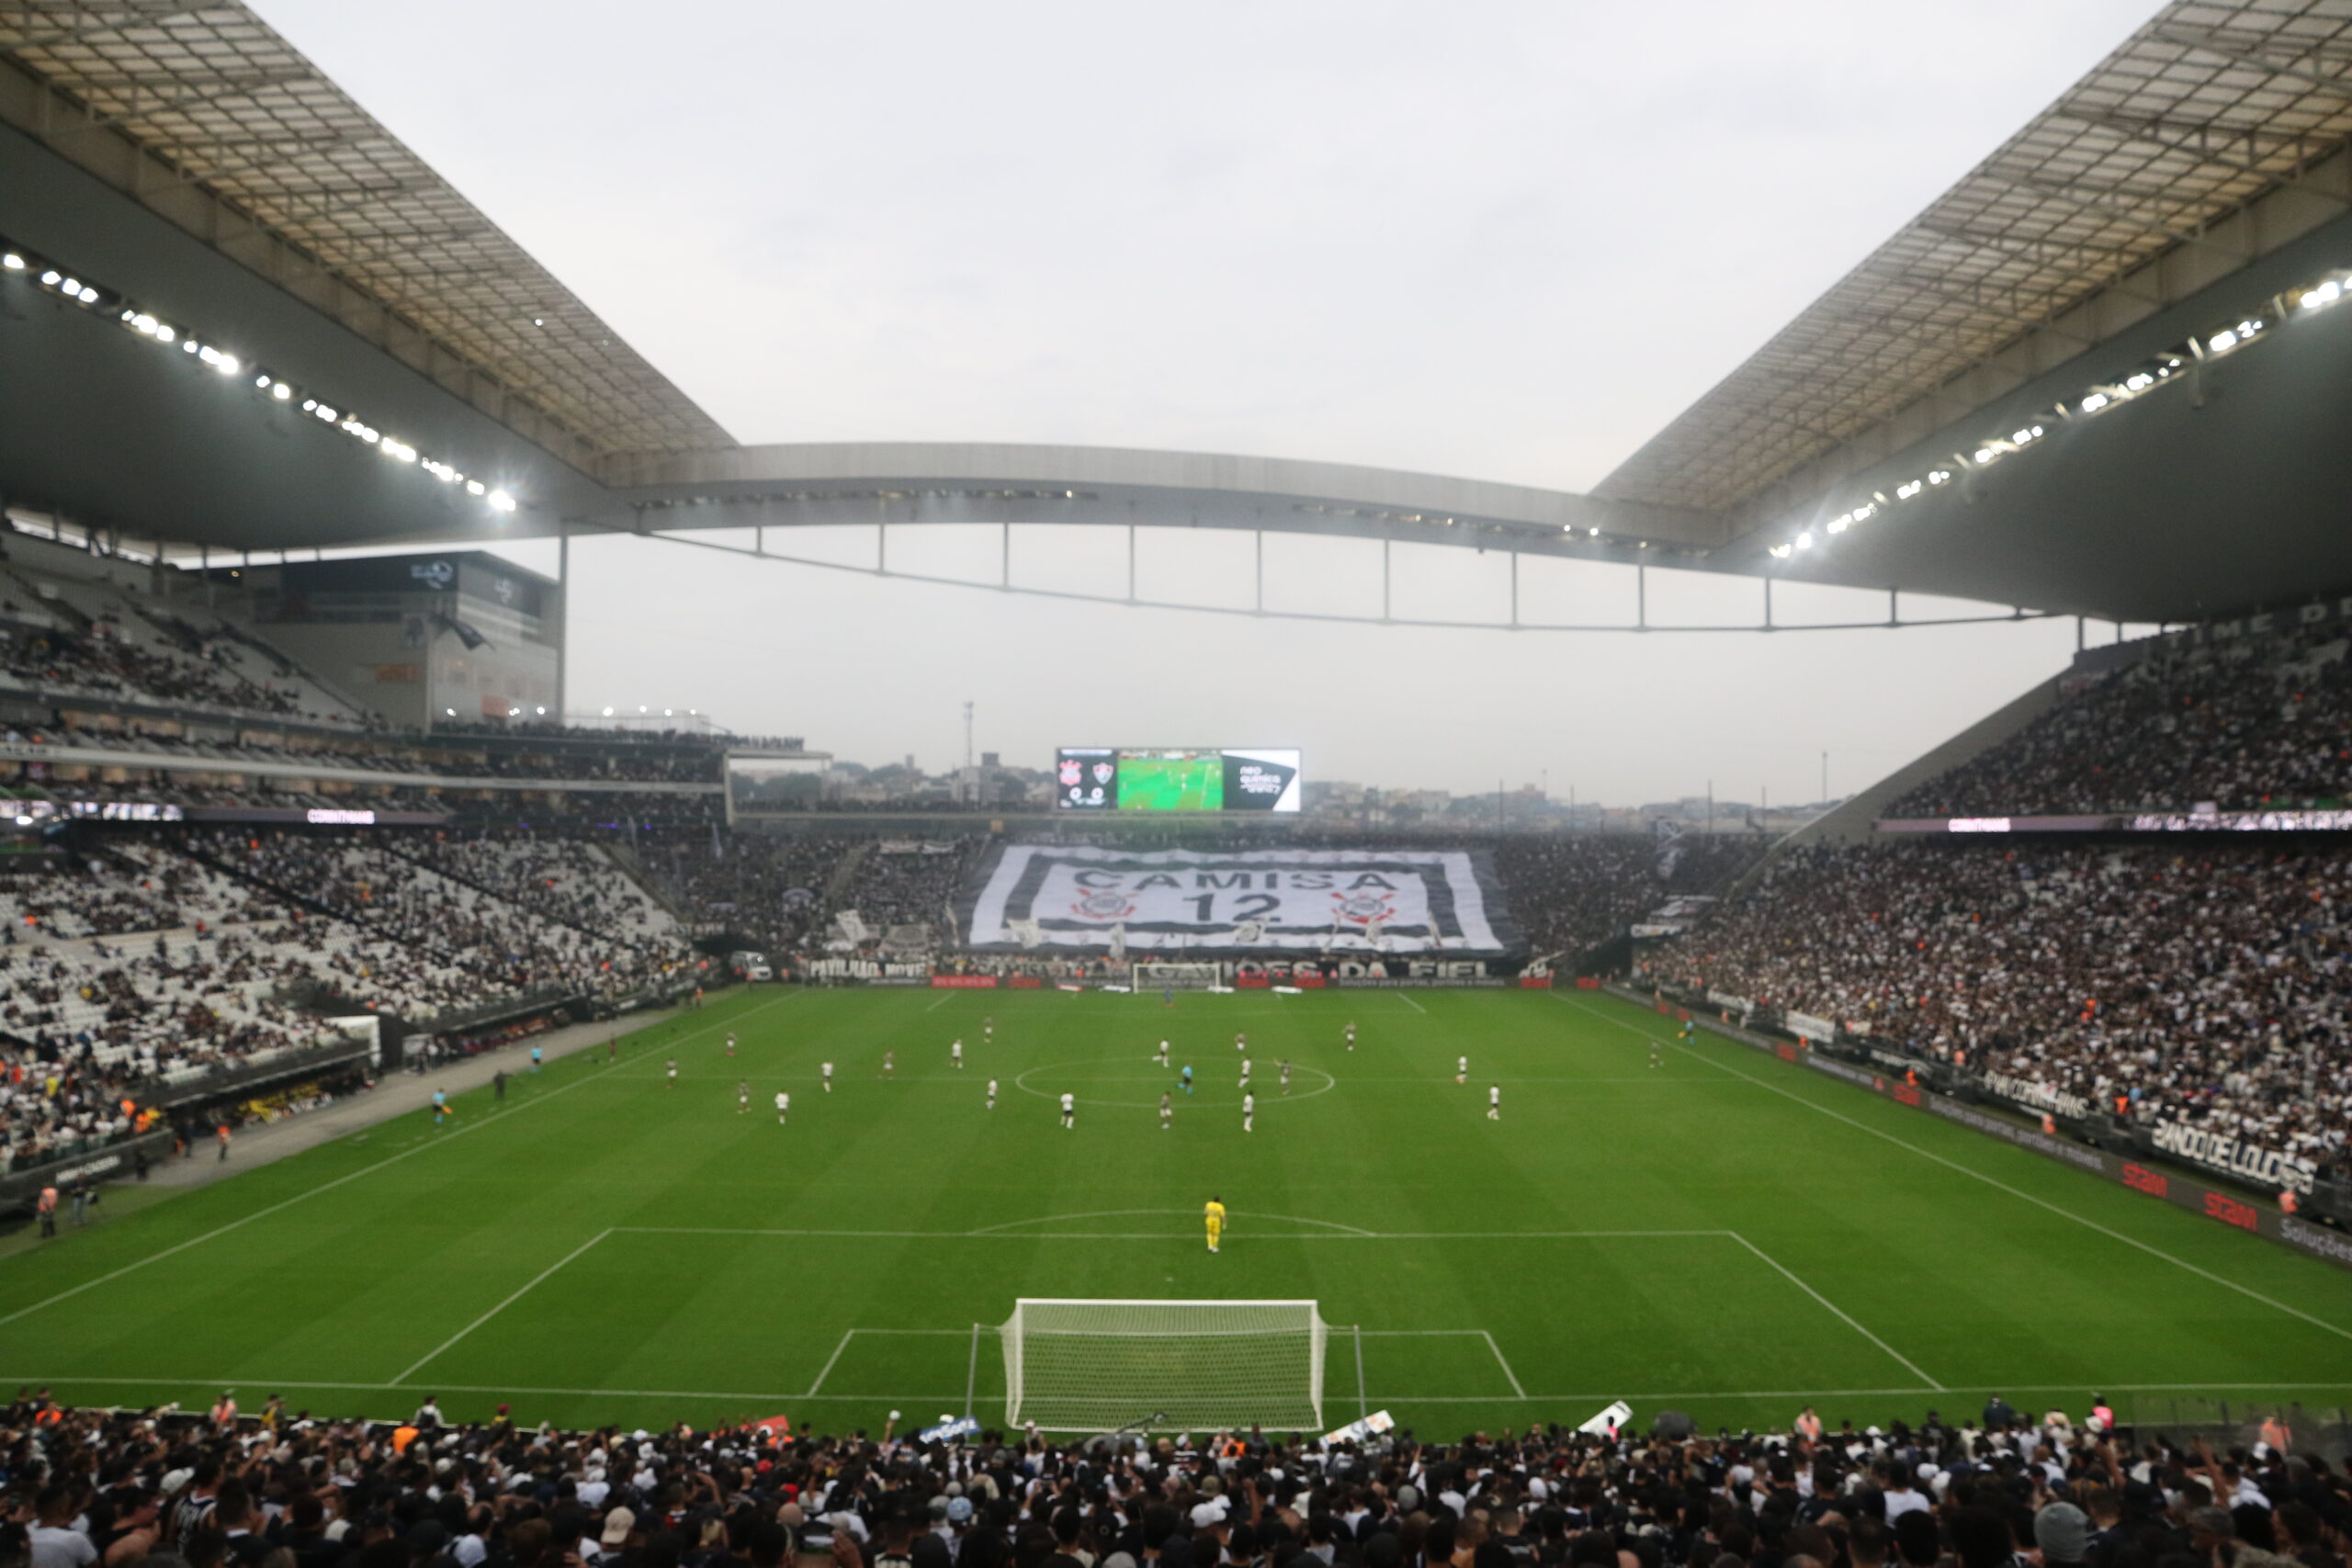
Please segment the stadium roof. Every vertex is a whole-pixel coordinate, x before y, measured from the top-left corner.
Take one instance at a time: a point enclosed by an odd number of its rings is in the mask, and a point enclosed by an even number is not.
[[[742,446],[246,6],[151,0],[0,0],[0,169],[9,243],[44,259],[0,276],[10,375],[0,381],[0,499],[100,530],[234,550],[496,538],[578,527],[651,531],[921,522],[1126,524],[1338,534],[1873,586],[2138,621],[2192,619],[2352,589],[2352,536],[2332,525],[2352,479],[2341,423],[2352,379],[2352,0],[2177,0],[1587,496],[1331,464],[1201,454],[916,442]],[[243,398],[183,367],[140,321],[175,323],[179,348],[245,368]],[[2175,391],[2143,400],[2120,385],[2144,368]],[[40,289],[51,309],[16,309],[17,291]]]
[[[731,446],[729,434],[504,232],[244,5],[153,0],[23,0],[0,6],[0,117],[342,321],[369,341],[588,470],[608,452],[672,453]]]
[[[2352,130],[2352,0],[2177,0],[2154,17],[1600,482],[1599,496],[1715,511],[1760,501],[1800,474],[1825,479],[1820,460],[1913,410],[1938,426],[2024,381],[2032,371],[2096,345],[2197,287],[2346,209],[2342,180],[2309,183],[2315,166],[2340,156]],[[2283,189],[2317,197],[2254,234],[2216,242],[2218,226]],[[2188,247],[2206,264],[2170,276],[2154,264]],[[2123,308],[2093,312],[2085,306],[2119,291]],[[2008,355],[2005,373],[1968,381]],[[1885,442],[1844,467],[1883,455]]]

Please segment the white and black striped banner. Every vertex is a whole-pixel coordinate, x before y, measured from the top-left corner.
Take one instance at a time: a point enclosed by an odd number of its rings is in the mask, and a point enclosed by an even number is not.
[[[1101,951],[1112,946],[1114,929],[1123,929],[1127,951],[1209,955],[1251,952],[1507,955],[1524,947],[1483,852],[1433,850],[1292,850],[1276,847],[1238,852],[1127,852],[1091,846],[1004,845],[979,867],[966,892],[965,926],[973,948],[1018,948],[1034,919],[1037,947]]]

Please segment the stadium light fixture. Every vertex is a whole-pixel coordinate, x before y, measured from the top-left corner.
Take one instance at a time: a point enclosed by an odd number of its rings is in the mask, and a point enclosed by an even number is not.
[[[202,340],[197,333],[164,321],[118,294],[105,305],[121,325],[163,344],[178,346],[182,353],[225,377],[242,376],[246,366],[242,357]],[[379,431],[356,415],[305,397],[303,411],[403,462],[416,463],[446,483],[464,479],[452,465],[426,459],[411,444],[396,440],[385,446]],[[41,285],[83,306],[99,306],[106,294],[96,286],[53,265],[48,265],[19,248],[0,248],[0,266],[10,272],[36,272]],[[252,385],[255,393],[266,393],[272,401],[291,401],[297,391],[281,378],[266,373],[255,376]],[[510,493],[470,483],[469,492],[483,500],[494,511],[514,513],[519,504]]]
[[[2352,296],[2352,276],[2340,267],[2313,284],[2274,296],[2270,313],[2248,315],[2205,336],[2196,336],[2146,362],[2120,381],[2095,386],[2072,405],[2063,401],[2051,406],[2043,415],[2064,419],[2095,415],[2171,381],[2190,358],[2210,357],[2233,351],[2268,330],[2291,310],[2320,310]],[[2046,423],[2028,423],[2001,437],[1985,437],[1970,456],[1955,455],[1953,461],[1967,468],[1985,466],[2045,437]],[[1913,500],[1924,488],[1946,486],[1954,477],[1951,468],[1939,468],[1894,486],[1895,500]],[[1823,531],[1828,536],[1839,534],[1874,514],[1875,507],[1866,502],[1830,521]],[[1795,550],[1812,548],[1811,528],[1768,550],[1774,558],[1785,558]],[[1875,502],[1887,503],[1883,492],[1872,492]]]
[[[605,706],[602,711],[602,716],[608,717],[614,716],[615,711],[611,706]]]

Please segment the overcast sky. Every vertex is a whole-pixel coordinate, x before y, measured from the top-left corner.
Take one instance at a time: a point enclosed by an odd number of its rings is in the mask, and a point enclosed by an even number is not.
[[[396,17],[342,0],[258,0],[258,9],[744,442],[939,438],[1262,452],[1586,490],[2144,19],[2152,0],[1684,0],[1679,5],[820,5],[405,0]],[[571,705],[698,705],[743,732],[789,733],[855,760],[961,761],[963,701],[978,704],[978,746],[1039,765],[1057,743],[1299,744],[1312,776],[1468,790],[1532,782],[1622,804],[1699,793],[1797,799],[1860,786],[2060,667],[2074,624],[1770,636],[1442,633],[1085,606],[724,559],[677,547],[620,540],[574,547]],[[1345,544],[1284,540],[1269,548],[1270,603],[1377,611],[1376,554]],[[1145,595],[1233,604],[1248,594],[1247,540],[1147,536]],[[1400,549],[1411,614],[1496,614],[1504,592],[1495,558]],[[1017,578],[1124,592],[1124,540],[1040,527],[1016,536]],[[1629,571],[1549,562],[1521,583],[1525,614],[1631,618]],[[1653,572],[1652,619],[1755,620],[1756,583]],[[992,578],[994,537],[893,530],[894,563]],[[1881,599],[1782,587],[1783,618],[1883,615]],[[805,552],[870,560],[872,535],[805,541]]]

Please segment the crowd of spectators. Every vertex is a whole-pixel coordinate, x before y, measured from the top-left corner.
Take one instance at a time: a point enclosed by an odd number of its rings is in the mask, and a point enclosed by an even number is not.
[[[827,1552],[841,1568],[2342,1568],[2352,1541],[2352,1477],[2300,1438],[2283,1411],[2222,1450],[2055,1412],[2019,1421],[1997,1397],[1977,1419],[1826,1430],[1807,1409],[1786,1433],[1653,1436],[1539,1427],[1433,1444],[1398,1431],[1367,1448],[1243,1430],[1091,1445],[988,1431],[959,1444],[792,1435],[770,1426],[569,1432],[514,1424],[450,1425],[433,1398],[399,1424],[317,1420],[269,1395],[258,1419],[240,1416],[229,1393],[206,1416],[63,1409],[28,1390],[0,1418],[9,1522],[0,1529],[1,1568],[786,1568],[807,1553]]]
[[[737,832],[729,834],[665,836],[639,850],[640,860],[689,923],[698,931],[737,931],[775,953],[793,952],[810,942],[820,927],[823,896],[844,854],[863,847],[857,840],[824,836],[789,836]]]
[[[1894,817],[2076,814],[2190,808],[2202,802],[2230,809],[2335,802],[2352,795],[2352,668],[2344,634],[2327,633],[2201,643],[2188,640],[2156,645],[2136,661],[2100,677],[2081,677],[2056,705],[2017,734],[1896,799],[1883,814]]]
[[[422,834],[321,835],[300,832],[212,829],[191,832],[187,840],[195,853],[296,901],[311,903],[419,957],[447,1007],[512,993],[565,989],[613,997],[684,974],[692,960],[682,933],[662,910],[657,920],[623,873],[589,845],[566,852],[561,877],[541,877],[529,895],[537,908],[519,900],[529,863],[553,869],[558,852],[544,849],[512,859],[502,851],[450,846]],[[459,879],[427,863],[436,854],[446,865],[469,865],[487,879],[484,885]],[[637,924],[625,931],[594,924],[597,910],[627,911]],[[582,918],[580,924],[555,918],[558,909]],[[506,882],[504,895],[486,883]]]
[[[2345,1166],[2352,1110],[2352,849],[2211,845],[1969,844],[1822,847],[1791,852],[1700,930],[1661,948],[1647,962],[1653,976],[1820,1018],[1981,1070],[2002,1072],[2133,1116],[2189,1120],[2325,1166]]]
[[[1764,846],[1751,836],[1690,834],[1667,844],[1638,835],[1606,833],[1558,833],[1539,835],[1498,835],[1493,841],[1493,861],[1526,940],[1534,953],[1580,957],[1680,897],[1711,896],[1759,858]]]
[[[617,998],[639,988],[684,983],[695,960],[676,920],[598,847],[579,841],[198,831],[107,836],[63,867],[0,879],[0,1170],[121,1134],[164,1087],[225,1066],[254,1064],[332,1039],[325,1014],[378,1010],[422,1025],[539,991]]]

